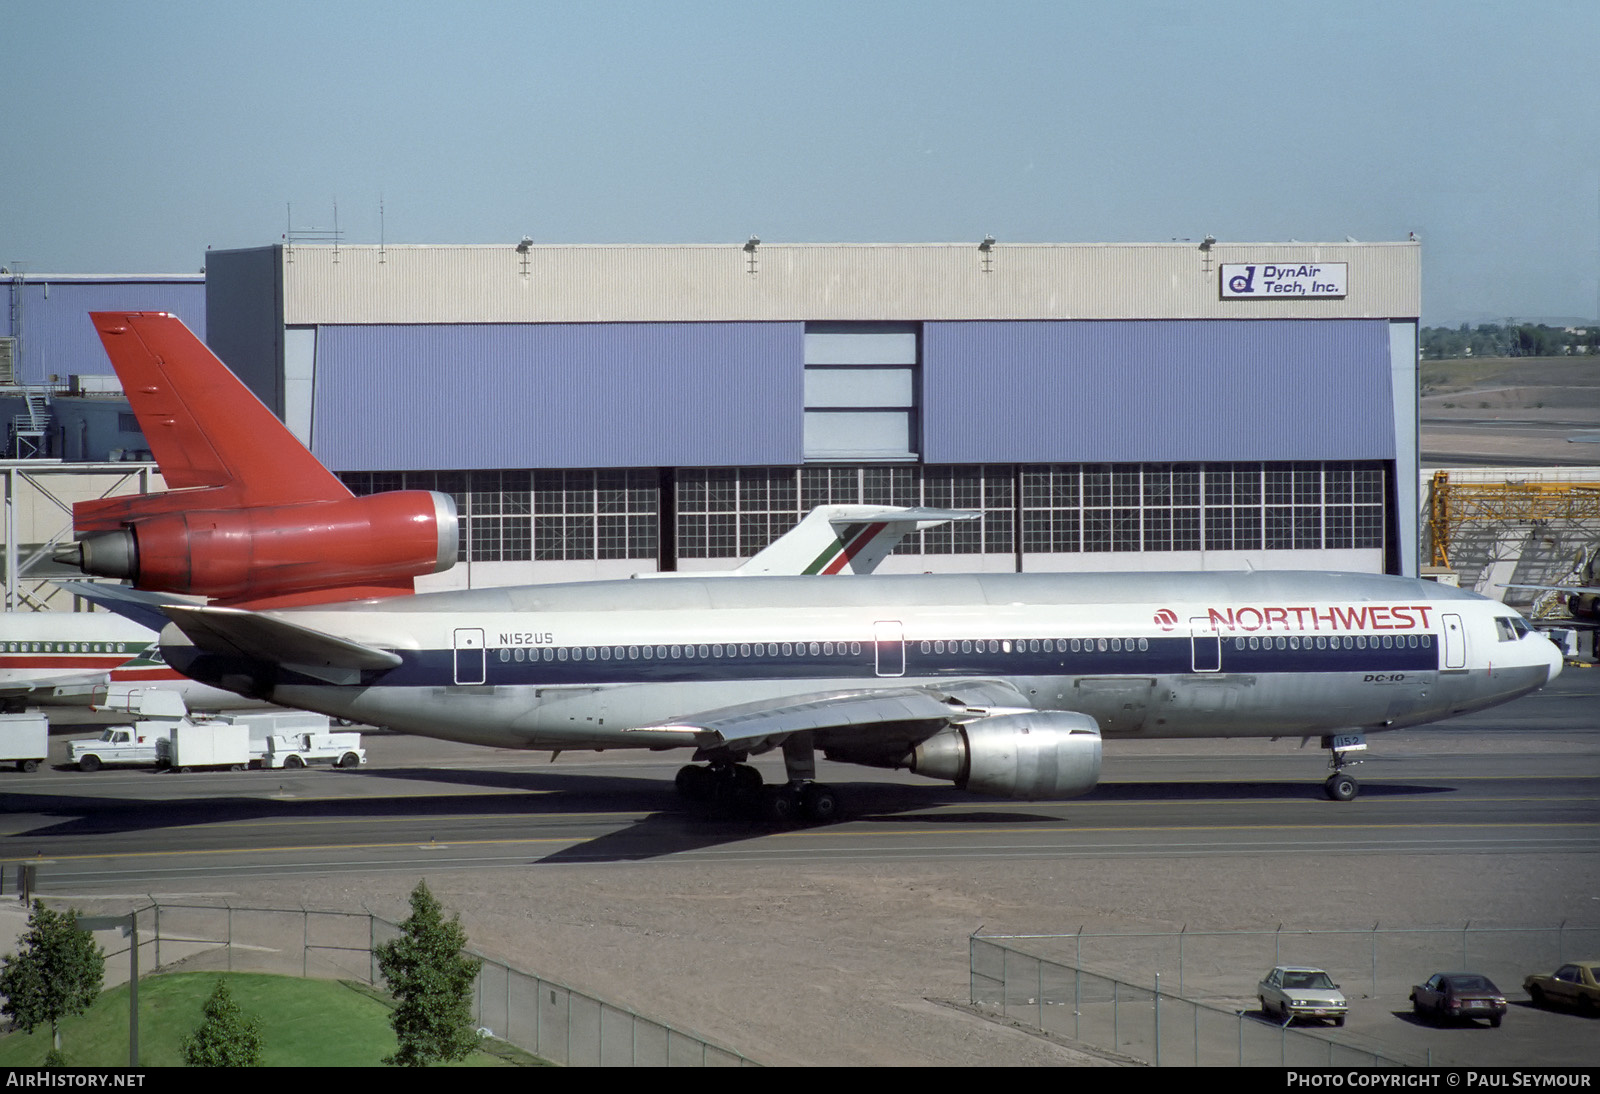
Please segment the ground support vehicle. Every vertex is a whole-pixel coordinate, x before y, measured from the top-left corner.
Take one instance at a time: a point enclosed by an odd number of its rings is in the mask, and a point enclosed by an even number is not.
[[[235,771],[246,770],[253,758],[250,736],[246,727],[217,722],[194,723],[186,719],[171,727],[169,737],[157,744],[165,766],[184,773],[197,769],[229,769]]]
[[[140,695],[138,712],[142,717],[131,725],[109,726],[98,738],[70,741],[68,747],[68,760],[82,771],[91,772],[108,765],[163,765],[167,759],[161,750],[161,742],[169,739],[172,728],[186,718],[187,710],[180,694],[152,689]]]
[[[295,768],[317,763],[353,768],[367,761],[359,732],[332,732],[328,716],[296,711],[281,711],[201,717],[189,716],[178,694],[151,690],[140,697],[139,713],[147,716],[130,726],[113,726],[96,739],[70,742],[69,756],[84,772],[110,764],[146,764],[186,771],[196,769]]]
[[[300,768],[315,764],[327,763],[339,768],[354,768],[366,762],[366,754],[361,745],[361,734],[353,732],[332,732],[327,730],[324,718],[324,731],[274,734],[266,738],[264,750],[260,756],[259,765],[266,768]]]
[[[37,709],[26,712],[0,715],[0,762],[12,762],[22,772],[33,772],[48,757],[48,722],[46,716]]]
[[[107,727],[99,738],[74,740],[68,743],[68,760],[83,772],[93,772],[104,766],[125,765],[161,766],[164,762],[161,746],[167,739],[171,723],[138,722],[133,725]]]

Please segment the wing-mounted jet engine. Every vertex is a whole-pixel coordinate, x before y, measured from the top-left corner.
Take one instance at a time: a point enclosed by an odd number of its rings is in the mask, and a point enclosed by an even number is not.
[[[91,500],[74,505],[75,543],[56,551],[56,559],[92,575],[129,580],[138,589],[208,596],[225,603],[287,604],[411,593],[414,577],[453,567],[458,551],[458,520],[452,497],[431,491],[398,491],[357,498],[175,317],[164,313],[92,313],[92,319],[170,489],[165,493]]]
[[[1087,715],[1073,712],[1031,711],[985,718],[949,728],[919,743],[908,758],[907,766],[917,774],[950,780],[965,790],[1029,800],[1057,800],[1080,796],[1092,790],[1098,782],[1101,763],[1101,738],[1097,722]]]

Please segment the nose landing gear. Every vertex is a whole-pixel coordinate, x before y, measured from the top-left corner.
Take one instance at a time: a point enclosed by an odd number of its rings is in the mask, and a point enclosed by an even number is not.
[[[1322,747],[1331,751],[1330,763],[1333,773],[1323,784],[1324,794],[1332,801],[1351,801],[1359,795],[1360,787],[1358,781],[1352,776],[1345,773],[1344,768],[1362,763],[1362,759],[1350,759],[1348,753],[1362,751],[1367,747],[1363,734],[1342,734],[1322,737]]]

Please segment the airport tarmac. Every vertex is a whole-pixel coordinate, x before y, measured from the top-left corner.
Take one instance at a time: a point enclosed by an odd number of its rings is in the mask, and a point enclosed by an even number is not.
[[[1590,357],[1424,361],[1421,366],[1420,435],[1421,463],[1428,467],[1485,466],[1600,466],[1600,390],[1600,360]]]
[[[422,875],[485,953],[699,1033],[768,1064],[958,1065],[1106,1063],[1106,1055],[1032,1036],[965,1011],[969,935],[1298,928],[1514,926],[1600,926],[1600,670],[1571,670],[1544,692],[1447,726],[1375,735],[1355,803],[1328,803],[1319,793],[1325,758],[1312,741],[1110,742],[1101,789],[1073,803],[1027,803],[978,799],[926,780],[850,767],[829,772],[852,808],[843,825],[781,831],[684,806],[669,787],[679,757],[626,754],[544,756],[372,735],[372,764],[358,773],[323,771],[193,775],[56,771],[3,777],[5,858],[43,856],[41,888],[98,911],[156,897],[372,911],[400,919],[408,891]],[[1413,973],[1396,967],[1338,1037],[1410,1055],[1485,1063],[1600,1062],[1590,1022],[1517,1007],[1502,1030],[1435,1030],[1410,1022],[1387,982]],[[1219,1005],[1246,1007],[1271,958],[1219,963],[1206,990]],[[1440,955],[1416,954],[1416,979],[1453,962],[1448,935]],[[1112,946],[1095,959],[1099,967],[1128,960]]]

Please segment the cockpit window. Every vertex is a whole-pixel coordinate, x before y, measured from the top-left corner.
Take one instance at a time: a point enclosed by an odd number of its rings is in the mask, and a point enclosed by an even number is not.
[[[1498,635],[1500,641],[1518,641],[1533,632],[1528,624],[1519,616],[1494,618]]]
[[[1528,624],[1520,617],[1496,617],[1495,622],[1500,641],[1515,641],[1525,637],[1532,632]]]

